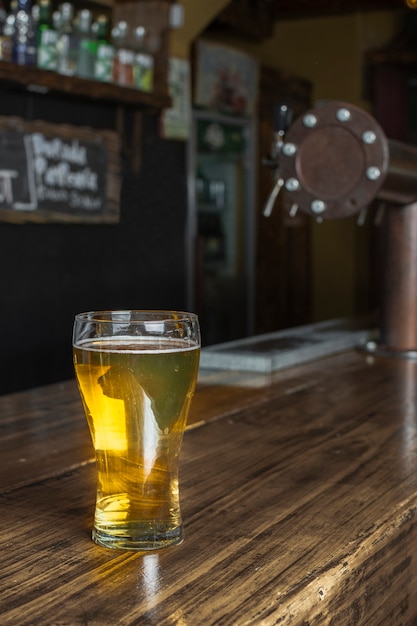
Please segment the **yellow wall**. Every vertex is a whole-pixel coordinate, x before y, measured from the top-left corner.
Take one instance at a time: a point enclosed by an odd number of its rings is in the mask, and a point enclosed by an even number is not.
[[[342,16],[280,21],[276,23],[273,36],[260,44],[251,44],[236,38],[222,38],[225,42],[251,54],[265,65],[276,67],[309,79],[314,84],[313,101],[329,99],[340,100],[368,108],[370,104],[363,100],[363,55],[366,50],[386,45],[399,30],[401,25],[401,13],[385,11],[369,12]],[[312,230],[313,270],[313,314],[315,320],[351,315],[367,304],[360,301],[367,292],[369,278],[368,249],[368,227],[358,229],[355,219],[329,221],[319,225],[314,223]],[[173,33],[171,50],[174,55],[187,58],[193,40],[201,35],[216,13],[228,1],[218,0],[183,0],[186,19],[184,28]]]
[[[401,24],[397,15],[391,12],[361,13],[344,16],[286,22],[278,22],[275,29],[274,38],[263,44],[258,58],[264,63],[276,66],[310,79],[314,86],[313,101],[329,99],[346,101],[368,109],[370,104],[363,100],[363,55],[366,50],[385,45],[399,30]],[[368,291],[369,275],[368,241],[369,237],[369,227],[359,228],[355,218],[347,220],[336,220],[313,225],[312,232],[313,267],[313,314],[315,320],[326,319],[354,314],[359,309],[367,308],[363,298]]]
[[[180,29],[172,31],[171,38],[171,55],[180,58],[188,58],[193,41],[198,38],[211,21],[219,14],[224,7],[228,5],[230,0],[181,0],[181,4],[184,9],[184,25]]]

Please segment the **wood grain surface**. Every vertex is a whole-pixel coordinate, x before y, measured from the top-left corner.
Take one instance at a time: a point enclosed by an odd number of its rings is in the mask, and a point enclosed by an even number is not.
[[[417,624],[417,364],[411,361],[371,357],[351,351],[265,377],[228,373],[201,375],[183,445],[180,478],[182,507],[186,536],[182,545],[148,555],[100,548],[90,540],[95,493],[95,471],[90,441],[74,381],[0,398],[0,488],[1,514],[0,625],[5,626],[193,625],[373,625],[402,626]]]

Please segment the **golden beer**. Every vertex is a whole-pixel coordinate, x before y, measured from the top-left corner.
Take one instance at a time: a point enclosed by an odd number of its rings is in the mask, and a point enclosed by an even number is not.
[[[93,539],[100,545],[130,549],[154,549],[183,541],[183,531],[179,500],[178,477],[178,459],[189,408],[196,384],[199,361],[199,344],[178,338],[119,336],[111,336],[78,341],[74,346],[74,360],[76,376],[96,455],[98,480]]]

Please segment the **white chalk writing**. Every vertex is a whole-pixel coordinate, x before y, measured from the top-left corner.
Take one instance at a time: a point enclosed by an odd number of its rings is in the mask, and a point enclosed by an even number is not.
[[[18,177],[18,172],[15,170],[0,170],[0,203],[13,204],[13,198],[12,179]]]
[[[103,180],[106,170],[106,157],[100,144],[93,141],[83,143],[77,138],[64,138],[48,137],[40,132],[11,134],[9,139],[12,157],[10,161],[0,152],[0,208],[11,208],[18,211],[35,211],[39,209],[64,212],[73,211],[93,213],[101,211],[105,206],[105,196],[103,197]],[[21,152],[21,143],[23,139],[24,157]]]
[[[77,139],[72,140],[71,143],[67,143],[58,138],[48,139],[41,133],[33,133],[31,136],[35,157],[42,156],[50,160],[61,161],[65,161],[80,166],[86,165],[87,161],[87,154],[86,147],[79,144]]]
[[[73,191],[70,196],[70,206],[76,209],[91,210],[95,210],[100,209],[102,205],[102,201],[100,198],[87,195],[83,194],[79,194]]]

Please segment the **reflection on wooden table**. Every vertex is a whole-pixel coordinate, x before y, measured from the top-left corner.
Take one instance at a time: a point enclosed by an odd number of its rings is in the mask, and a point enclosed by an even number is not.
[[[186,535],[183,545],[148,555],[99,548],[90,539],[95,491],[95,468],[89,434],[74,380],[0,398],[0,475],[2,568],[0,578],[1,625],[159,625],[321,624],[412,625],[417,618],[417,521],[417,363],[410,361],[370,357],[351,350],[269,375],[202,371],[182,449],[180,476],[182,510]]]

